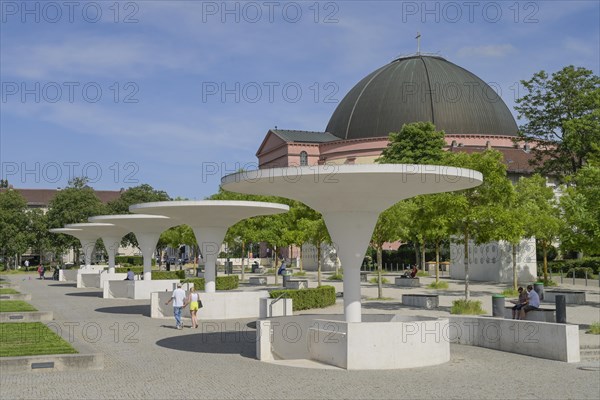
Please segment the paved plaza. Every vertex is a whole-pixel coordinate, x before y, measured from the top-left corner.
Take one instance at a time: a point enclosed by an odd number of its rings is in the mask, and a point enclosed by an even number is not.
[[[350,371],[333,368],[303,368],[261,362],[255,359],[255,333],[253,320],[203,321],[198,329],[190,329],[189,319],[184,330],[174,330],[174,321],[151,319],[149,300],[102,299],[100,289],[77,289],[73,283],[37,280],[33,275],[12,275],[7,278],[20,287],[20,292],[33,294],[30,302],[41,311],[54,311],[54,320],[50,325],[78,349],[104,353],[104,370],[67,372],[37,370],[27,373],[0,372],[0,399],[27,399],[136,398],[159,399],[185,398],[232,399],[294,399],[335,398],[354,399],[441,398],[446,399],[517,398],[521,399],[598,398],[600,394],[600,365],[598,361],[588,359],[572,364],[535,358],[469,346],[451,345],[451,362],[437,366],[402,370]],[[400,301],[402,293],[428,293],[428,288],[400,289],[386,284],[384,295],[393,299],[389,301],[370,301],[365,299],[377,295],[376,285],[363,284],[363,313],[398,313],[406,315],[447,315],[452,300],[462,295],[463,285],[457,281],[450,281],[450,289],[440,293],[440,309],[431,311],[403,306]],[[600,292],[595,280],[589,286],[564,284],[562,288],[587,290],[587,304],[567,307],[568,322],[586,325],[600,319]],[[491,312],[491,294],[499,291],[497,286],[489,284],[472,284],[472,296],[481,300],[485,309]],[[600,347],[600,336],[586,334],[580,329],[581,346]],[[317,312],[330,314],[344,312],[340,298],[336,305]],[[341,283],[333,283],[340,292]],[[427,284],[431,278],[421,278]]]

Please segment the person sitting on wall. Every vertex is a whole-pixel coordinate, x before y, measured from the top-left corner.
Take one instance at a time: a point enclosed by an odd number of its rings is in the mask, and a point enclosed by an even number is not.
[[[282,262],[282,263],[277,272],[278,275],[284,275],[286,271],[286,264],[284,259]]]
[[[416,263],[413,267],[412,271],[410,273],[410,278],[415,278],[417,274],[418,271]]]
[[[132,272],[130,268],[128,268],[127,273],[127,278],[126,276],[125,280],[129,280],[133,281],[135,279],[133,271]]]
[[[514,304],[515,304],[512,308],[512,319],[518,319],[520,312],[521,308],[525,306],[527,303],[527,294],[524,290],[522,286],[518,288],[519,296],[517,301],[510,301]]]
[[[540,303],[540,299],[538,293],[534,290],[532,285],[527,285],[527,300],[525,305],[521,308],[520,313],[520,319],[524,320],[526,318],[526,314],[531,311],[539,309]]]

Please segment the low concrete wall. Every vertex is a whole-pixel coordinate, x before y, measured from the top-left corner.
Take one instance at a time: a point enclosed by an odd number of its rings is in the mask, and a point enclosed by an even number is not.
[[[127,273],[116,273],[110,274],[107,269],[99,273],[89,274],[81,274],[81,287],[88,288],[86,287],[97,288],[104,288],[105,282],[113,280],[123,280],[127,277]]]
[[[24,301],[31,300],[31,294],[25,294],[19,293],[21,294],[4,294],[0,295],[0,299],[7,300],[22,300]]]
[[[439,295],[417,294],[402,294],[402,304],[407,306],[418,307],[429,309],[438,308],[439,304]]]
[[[79,271],[79,269],[73,269],[65,270],[61,269],[60,271],[59,269],[59,281],[72,281],[77,282],[77,278]]]
[[[556,314],[555,309],[547,309],[541,308],[541,309],[528,312],[525,316],[525,320],[530,321],[546,322],[555,323],[556,321]],[[505,308],[504,319],[512,319],[512,306],[506,306]]]
[[[561,295],[565,296],[566,304],[576,304],[580,305],[586,303],[586,292],[582,291],[555,290],[549,290],[545,289],[544,292],[544,298],[543,302],[548,303],[546,302],[555,303],[556,295]]]
[[[259,317],[261,319],[274,317],[285,316],[293,316],[293,303],[292,299],[285,298],[281,298],[275,302],[273,301],[276,300],[268,297],[258,299],[260,303]]]
[[[307,289],[308,287],[308,280],[304,279],[291,279],[286,282],[285,287],[287,289]]]
[[[309,359],[351,370],[372,369],[398,369],[440,364],[449,361],[450,357],[449,341],[441,340],[443,331],[447,329],[448,319],[417,317],[404,317],[392,314],[380,315],[363,315],[363,323],[347,323],[342,315],[302,315],[291,317],[279,317],[257,321],[257,358],[267,361],[277,359]]]
[[[202,319],[225,319],[248,318],[258,318],[260,314],[260,299],[265,298],[269,296],[267,290],[261,290],[257,291],[220,291],[212,293],[198,292],[200,298],[203,304],[203,308],[199,310],[198,317]],[[173,304],[165,305],[172,295],[171,291],[166,292],[162,291],[151,294],[151,318],[173,318]],[[189,309],[187,306],[182,315],[189,317]]]
[[[451,316],[449,330],[445,336],[453,343],[476,346],[541,358],[569,362],[580,362],[579,336],[578,325],[574,325],[515,320],[507,320],[487,317]]]
[[[105,281],[103,292],[103,298],[119,298],[142,299],[150,299],[153,292],[172,292],[180,282],[179,278],[174,280],[136,280],[132,281],[120,280],[115,281],[113,280]]]
[[[47,322],[53,320],[53,311],[36,311],[34,312],[0,312],[0,323],[26,322]]]
[[[100,370],[104,368],[104,354],[100,353],[94,354],[77,354],[55,355],[26,356],[22,357],[4,357],[0,358],[0,369],[4,372],[35,372],[87,370]]]
[[[265,277],[250,277],[249,280],[249,284],[252,285],[267,285],[267,278]]]
[[[401,287],[420,287],[420,282],[419,278],[408,278],[396,277],[395,280],[395,285]]]

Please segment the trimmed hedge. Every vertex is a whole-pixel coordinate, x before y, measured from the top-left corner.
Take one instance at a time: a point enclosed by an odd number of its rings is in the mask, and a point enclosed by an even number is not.
[[[114,261],[118,264],[124,265],[126,264],[132,266],[143,266],[143,256],[116,256]],[[155,258],[153,256],[151,265],[153,266],[157,263],[156,262]]]
[[[159,280],[180,279],[185,279],[185,272],[184,270],[181,270],[177,271],[152,271],[151,274],[151,279],[154,280]]]
[[[233,290],[239,288],[239,277],[236,275],[231,275],[227,276],[217,276],[215,282],[216,290]],[[182,283],[194,283],[195,290],[205,290],[205,278],[188,278],[183,280],[182,279]]]
[[[125,273],[129,272],[126,270],[131,269],[134,273],[135,274],[142,274],[143,272],[143,267],[116,267],[115,270],[116,273]]]
[[[293,299],[293,310],[296,311],[317,308],[324,308],[335,304],[336,300],[336,294],[334,286],[322,286],[317,288],[301,289],[295,290],[297,289],[274,290],[270,292],[270,297],[273,298],[279,297],[280,295],[285,294],[284,297]]]

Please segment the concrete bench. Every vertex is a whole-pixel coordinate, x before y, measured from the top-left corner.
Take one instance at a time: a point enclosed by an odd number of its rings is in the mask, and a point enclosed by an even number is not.
[[[252,285],[267,285],[267,277],[263,277],[259,276],[260,277],[250,277],[249,280],[249,284]]]
[[[543,322],[551,322],[556,323],[556,309],[538,308],[540,309],[529,311],[526,315],[525,320]],[[504,319],[512,319],[512,306],[505,306],[505,312]]]
[[[549,302],[554,303],[557,295],[561,295],[565,296],[565,300],[566,304],[586,304],[586,293],[583,291],[559,290],[544,290],[544,302]]]
[[[402,304],[404,305],[429,309],[438,308],[439,304],[439,296],[431,294],[402,294]]]
[[[412,278],[396,277],[395,280],[395,285],[401,287],[420,287],[420,282],[419,278]]]
[[[285,288],[290,289],[307,289],[308,287],[308,280],[306,279],[291,279],[286,282]]]

